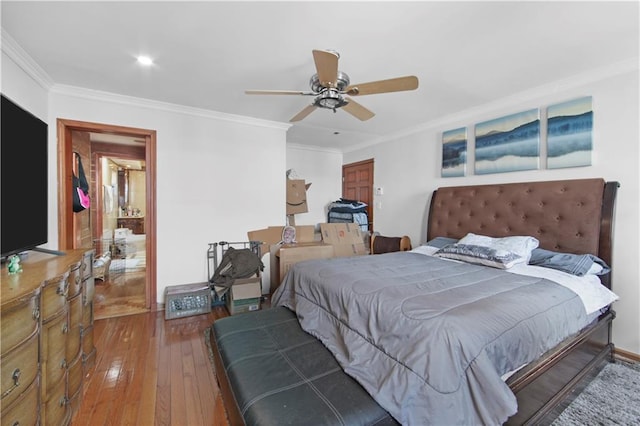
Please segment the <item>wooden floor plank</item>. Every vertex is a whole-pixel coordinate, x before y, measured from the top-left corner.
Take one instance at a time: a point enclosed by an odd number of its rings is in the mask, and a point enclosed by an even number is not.
[[[204,340],[204,332],[215,320],[228,315],[224,307],[214,309],[212,313],[165,321],[163,312],[153,312],[96,320],[94,326],[94,339],[97,352],[95,368],[84,378],[82,403],[72,419],[72,426],[85,425],[143,425],[194,426],[205,425],[228,426],[218,387],[209,358],[209,352]]]

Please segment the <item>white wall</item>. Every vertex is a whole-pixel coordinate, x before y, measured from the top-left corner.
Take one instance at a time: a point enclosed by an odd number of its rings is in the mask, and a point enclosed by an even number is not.
[[[227,241],[245,241],[249,230],[262,228],[277,222],[285,213],[285,187],[283,183],[285,163],[286,125],[264,122],[259,124],[244,120],[204,111],[114,96],[88,96],[86,92],[55,88],[51,95],[50,116],[90,122],[97,122],[157,130],[157,293],[159,302],[163,302],[165,286],[206,281],[206,251],[210,242]]]
[[[296,225],[315,225],[318,231],[318,224],[327,222],[328,204],[342,197],[342,186],[341,182],[342,170],[342,152],[313,149],[315,148],[288,144],[286,150],[287,155],[286,162],[286,168],[295,170],[299,179],[304,179],[306,183],[312,184],[307,191],[308,212],[295,215]]]
[[[427,209],[432,191],[441,186],[600,177],[621,182],[618,193],[613,256],[613,289],[621,298],[614,304],[617,315],[614,325],[614,342],[618,348],[640,354],[640,220],[640,160],[638,120],[639,114],[639,75],[637,62],[619,64],[587,74],[515,95],[500,102],[457,114],[423,126],[376,145],[344,154],[344,162],[348,163],[374,157],[374,185],[384,187],[384,195],[375,197],[374,229],[388,235],[409,235],[415,244],[425,242]],[[536,107],[544,108],[552,104],[589,95],[593,97],[594,124],[593,137],[594,142],[593,165],[588,167],[518,172],[473,176],[473,167],[468,167],[468,177],[441,178],[441,135],[443,131],[468,126],[469,145],[472,145],[473,124]],[[378,202],[382,203],[382,208],[377,208]]]
[[[157,293],[159,302],[163,302],[165,286],[207,281],[206,253],[209,242],[246,240],[248,230],[261,228],[281,222],[285,215],[285,185],[286,131],[289,125],[220,114],[172,105],[54,85],[50,91],[24,71],[3,52],[2,75],[2,89],[9,97],[46,120],[49,125],[49,243],[43,247],[58,249],[57,206],[57,149],[56,118],[157,130]]]

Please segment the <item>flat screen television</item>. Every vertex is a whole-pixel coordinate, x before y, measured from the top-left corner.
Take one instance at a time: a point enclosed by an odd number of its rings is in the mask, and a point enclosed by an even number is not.
[[[47,216],[48,200],[48,124],[1,94],[0,113],[1,117],[0,132],[0,190],[0,220],[1,260],[6,260],[10,255],[33,249],[48,242],[48,220]]]

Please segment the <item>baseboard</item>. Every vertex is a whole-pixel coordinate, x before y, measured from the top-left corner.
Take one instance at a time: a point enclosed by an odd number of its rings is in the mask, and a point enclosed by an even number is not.
[[[622,360],[636,362],[640,362],[640,354],[632,353],[634,352],[626,351],[615,347],[614,351],[614,355],[616,359],[620,359]]]

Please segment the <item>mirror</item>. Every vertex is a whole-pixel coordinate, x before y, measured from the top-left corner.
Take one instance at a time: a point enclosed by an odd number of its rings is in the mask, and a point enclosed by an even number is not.
[[[109,158],[117,166],[117,186],[118,208],[118,217],[143,217],[145,212],[146,196],[146,173],[143,160],[130,160],[115,158]]]

